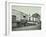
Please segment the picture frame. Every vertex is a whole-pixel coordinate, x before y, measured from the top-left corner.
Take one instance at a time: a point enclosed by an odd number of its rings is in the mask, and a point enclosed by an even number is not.
[[[22,6],[32,6],[37,7],[41,7],[41,14],[43,11],[44,5],[42,4],[30,3],[23,3],[11,2],[5,2],[5,5],[6,9],[5,7],[6,13],[5,12],[6,17],[5,15],[6,19],[5,30],[5,35],[8,35],[10,33],[14,34],[16,31],[12,31],[12,16],[11,18],[12,14],[11,11],[12,13],[11,8],[12,10],[11,6],[13,5]],[[38,30],[38,31],[42,31],[42,24],[41,26],[41,30]],[[41,19],[42,21],[42,17],[41,15]],[[31,31],[32,31],[32,30],[31,29]],[[34,31],[34,30],[33,29],[33,31]],[[37,31],[37,30],[36,30],[36,31]]]

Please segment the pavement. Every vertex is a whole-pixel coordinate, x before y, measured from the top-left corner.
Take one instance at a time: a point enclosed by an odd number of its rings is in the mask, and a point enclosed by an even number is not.
[[[41,25],[40,24],[36,24],[38,25],[29,26],[17,28],[13,28],[13,31],[17,31],[28,30],[40,30],[41,29]]]

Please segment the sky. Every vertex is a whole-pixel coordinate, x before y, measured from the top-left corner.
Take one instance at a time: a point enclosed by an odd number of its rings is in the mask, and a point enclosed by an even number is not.
[[[41,15],[41,7],[29,6],[13,6],[11,7],[15,10],[17,10],[24,13],[28,15],[30,14],[30,16],[35,13],[39,13],[37,14]]]

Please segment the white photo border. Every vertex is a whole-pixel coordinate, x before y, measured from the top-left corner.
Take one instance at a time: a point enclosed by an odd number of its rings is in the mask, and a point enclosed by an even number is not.
[[[44,4],[37,4],[33,3],[35,4],[31,3],[21,3],[11,2],[7,2],[7,31],[6,29],[7,34],[12,33],[13,34],[17,31],[12,31],[12,20],[11,22],[12,19],[11,14],[12,16],[11,10],[11,6],[14,5],[26,6],[36,6],[41,7],[41,15],[44,10]],[[44,31],[44,29],[40,29],[42,30],[32,30],[35,31]],[[43,28],[43,25],[41,23],[41,28]],[[44,20],[42,18],[42,14],[41,16],[41,20]],[[30,30],[31,32],[33,31],[31,30]],[[19,31],[18,30],[18,32],[19,32]],[[6,33],[5,32],[5,34],[6,34]]]

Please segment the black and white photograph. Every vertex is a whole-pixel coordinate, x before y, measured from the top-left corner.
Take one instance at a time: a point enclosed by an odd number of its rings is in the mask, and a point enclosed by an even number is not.
[[[11,10],[12,16],[12,31],[17,31],[30,30],[41,30],[41,7],[37,6],[23,6],[13,5],[11,6],[12,10],[11,8],[12,12]]]

